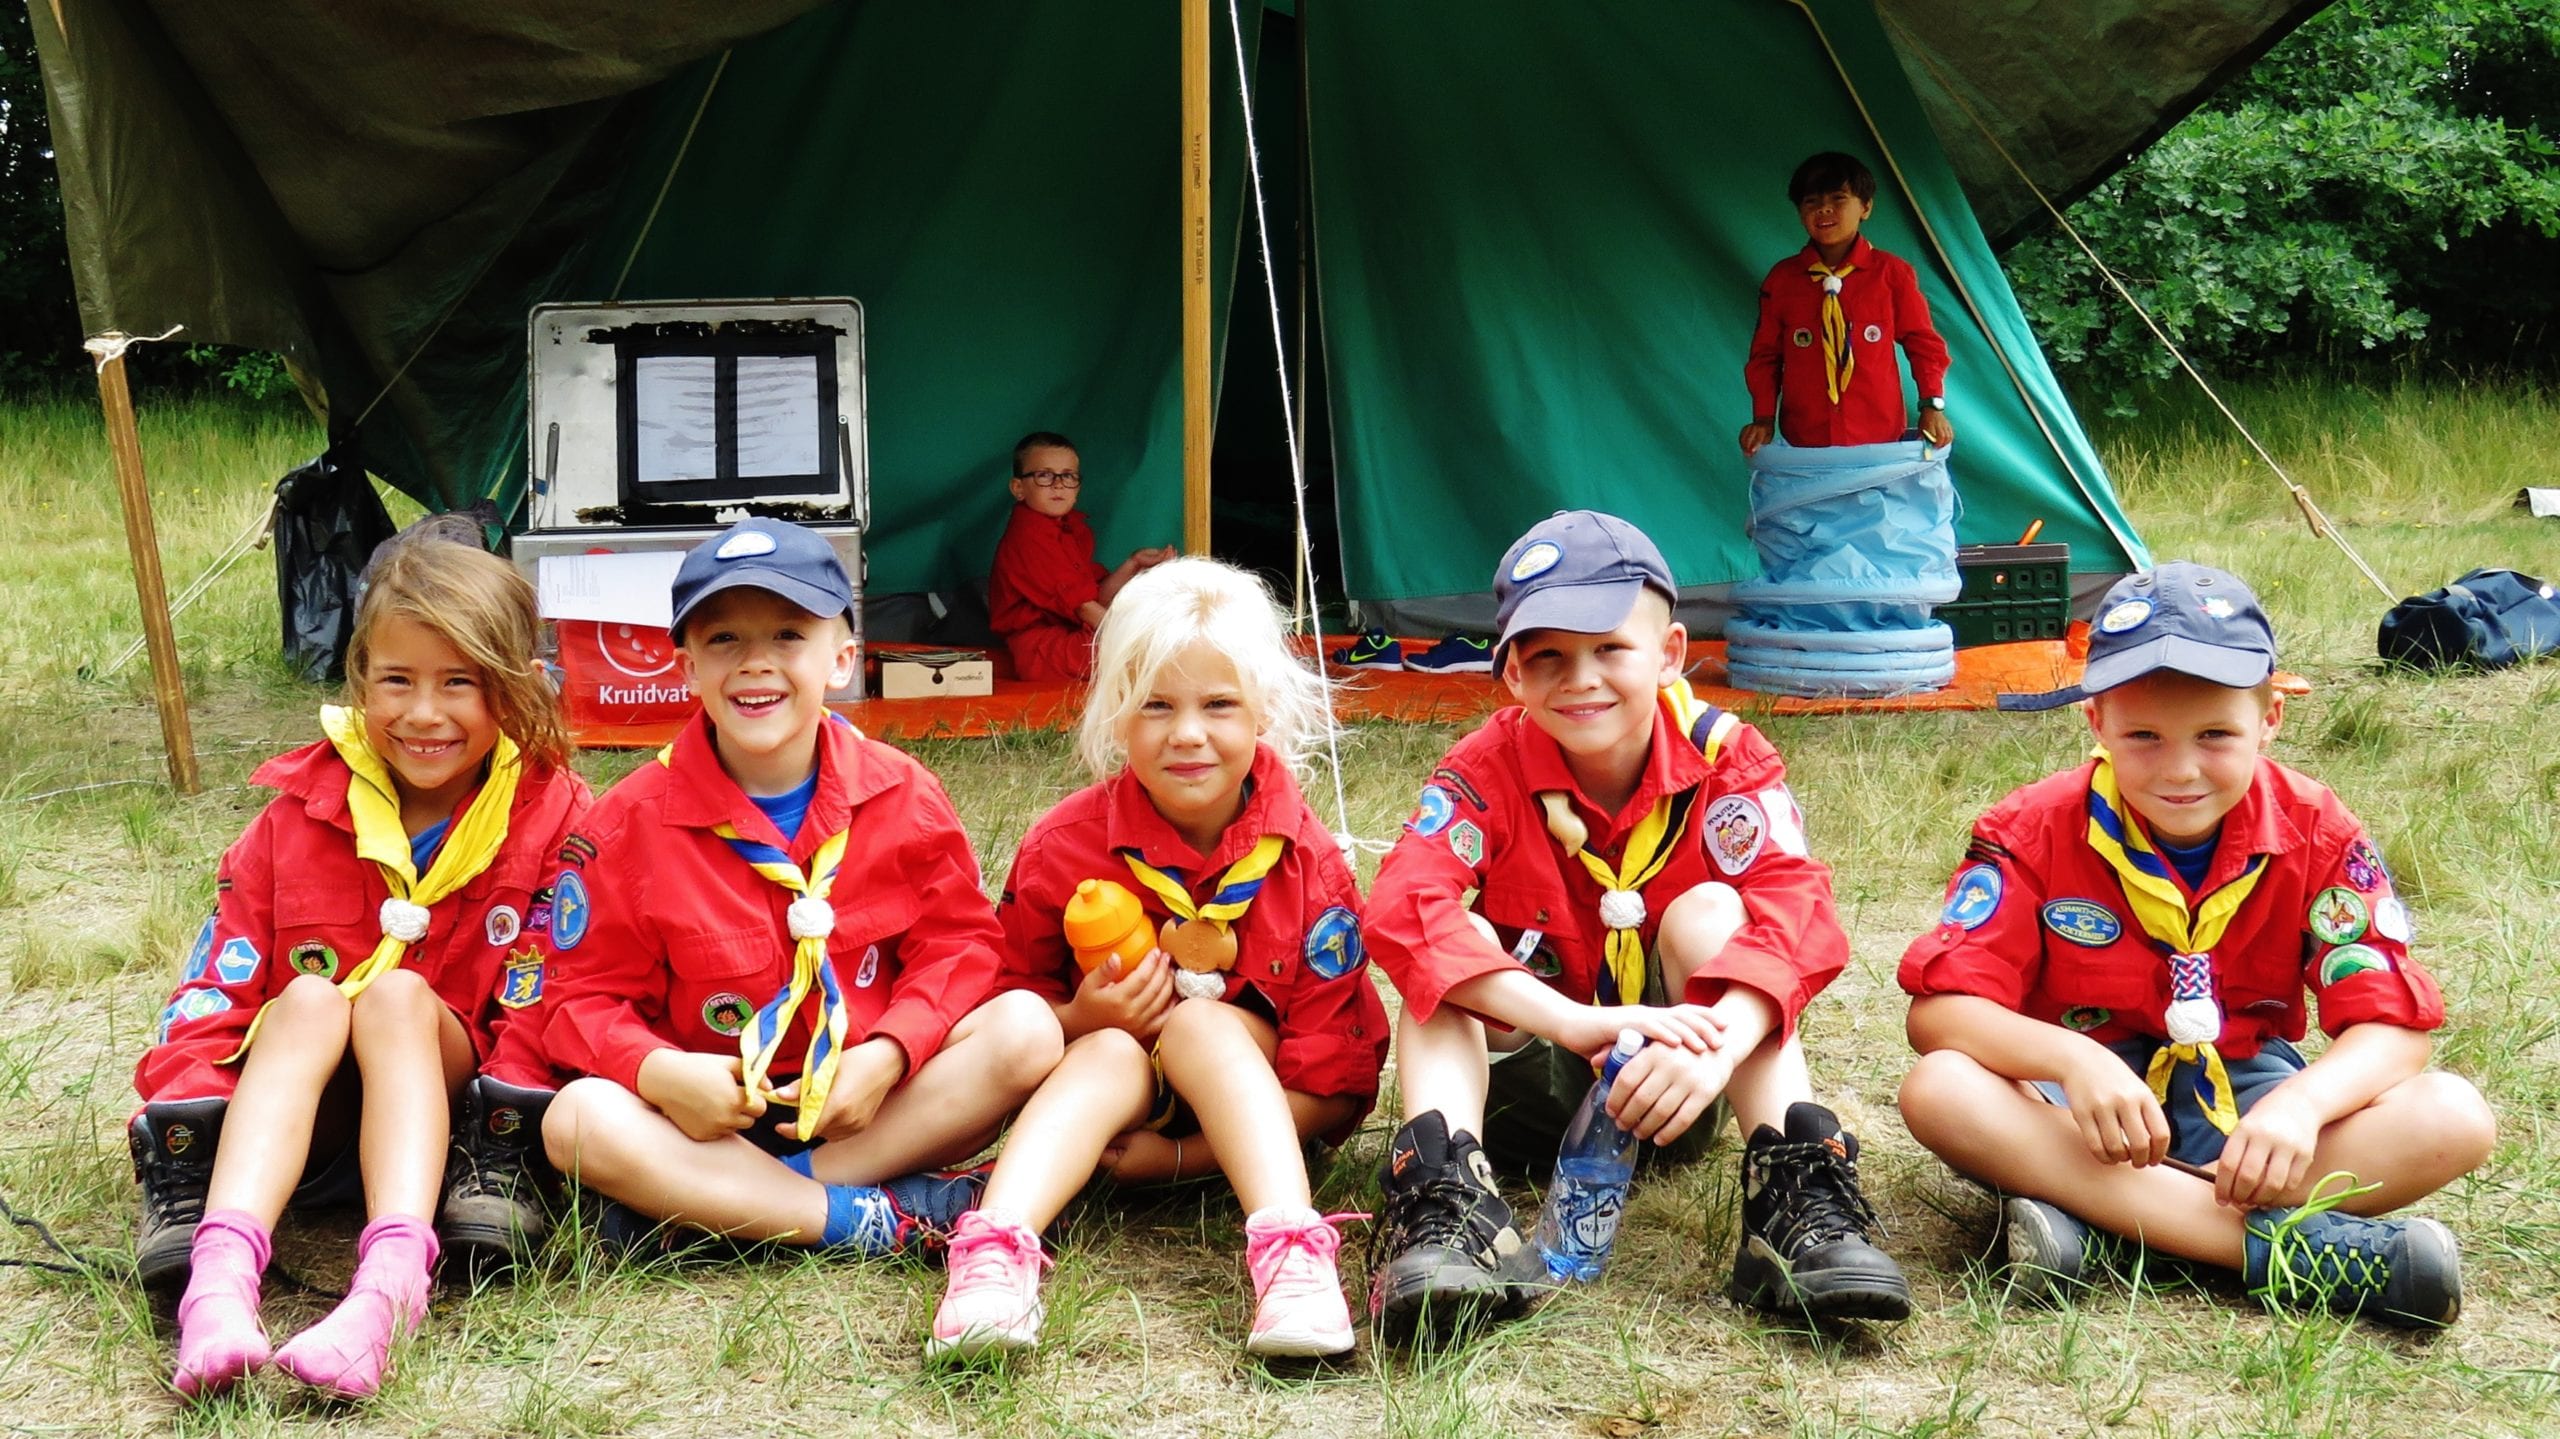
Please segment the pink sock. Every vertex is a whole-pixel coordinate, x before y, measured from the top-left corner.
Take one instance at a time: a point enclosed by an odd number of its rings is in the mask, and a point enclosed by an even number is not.
[[[269,1230],[243,1211],[227,1210],[205,1213],[198,1226],[191,1251],[191,1279],[178,1307],[179,1339],[174,1388],[188,1397],[218,1392],[267,1362],[272,1350],[259,1318],[260,1282],[272,1250]]]
[[[389,1349],[398,1332],[414,1329],[423,1320],[428,1306],[429,1269],[440,1250],[429,1224],[405,1215],[372,1221],[359,1237],[359,1263],[345,1299],[326,1317],[288,1342],[274,1357],[277,1367],[301,1382],[343,1398],[362,1399],[377,1392],[388,1372]]]

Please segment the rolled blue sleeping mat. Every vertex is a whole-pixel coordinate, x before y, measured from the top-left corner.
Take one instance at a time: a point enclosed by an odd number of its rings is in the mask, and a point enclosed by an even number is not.
[[[1864,446],[1799,448],[1774,440],[1753,455],[1750,532],[1763,563],[1763,577],[1733,586],[1741,615],[1728,626],[1732,680],[1737,685],[1765,692],[1811,696],[1898,694],[1943,686],[1954,676],[1953,632],[1930,618],[1933,606],[1955,600],[1961,592],[1954,528],[1956,498],[1943,450],[1916,440]],[[1844,647],[1808,642],[1835,637],[1867,642]]]

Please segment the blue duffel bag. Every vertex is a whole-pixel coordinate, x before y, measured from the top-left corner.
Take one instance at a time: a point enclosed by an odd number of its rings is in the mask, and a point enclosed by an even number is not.
[[[2381,620],[2377,649],[2384,660],[2421,668],[2467,665],[2482,668],[2506,667],[2560,650],[2560,600],[2551,584],[2511,569],[2474,569],[2448,586],[2401,601]]]

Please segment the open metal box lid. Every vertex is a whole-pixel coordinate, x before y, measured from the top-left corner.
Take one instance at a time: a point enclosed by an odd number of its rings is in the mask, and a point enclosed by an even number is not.
[[[549,304],[534,307],[529,322],[528,411],[529,525],[536,532],[717,527],[751,513],[816,525],[868,526],[868,486],[862,310],[850,297],[811,299]]]

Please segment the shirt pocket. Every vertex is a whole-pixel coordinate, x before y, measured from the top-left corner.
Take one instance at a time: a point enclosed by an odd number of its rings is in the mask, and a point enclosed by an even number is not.
[[[369,956],[380,937],[378,924],[368,923],[363,892],[349,886],[301,884],[278,888],[275,895],[271,962],[280,969],[270,983],[279,987],[301,973],[335,981]]]
[[[2100,949],[2047,941],[2040,987],[2049,998],[2067,1007],[2089,1006],[2117,1010],[2139,1010],[2155,1005],[2160,995],[2166,961],[2147,947],[2125,942]]]
[[[693,986],[762,973],[771,968],[778,956],[788,957],[784,937],[774,928],[760,926],[741,929],[670,931],[668,935],[669,967],[683,984]]]
[[[1479,893],[1475,912],[1493,926],[1499,943],[1515,961],[1542,979],[1557,979],[1563,970],[1563,948],[1580,940],[1578,920],[1569,909],[1567,896],[1561,884],[1532,882],[1521,884],[1493,883]]]

